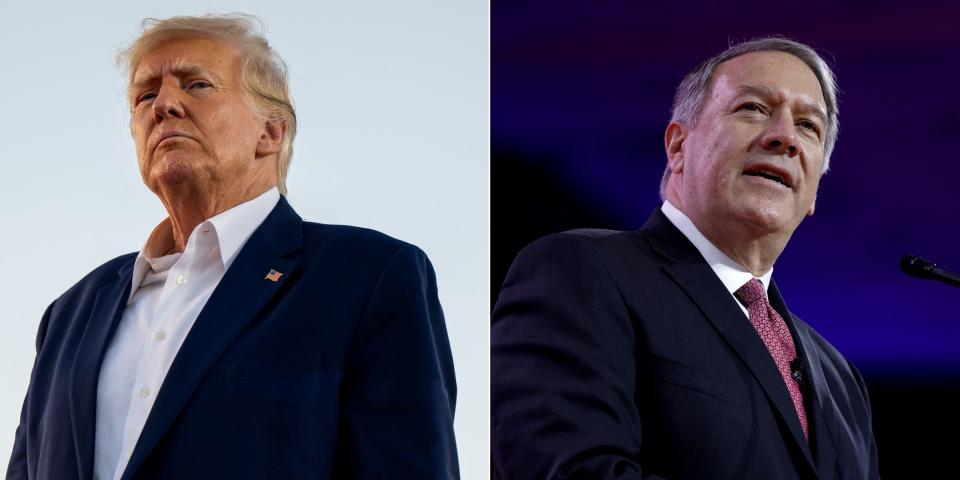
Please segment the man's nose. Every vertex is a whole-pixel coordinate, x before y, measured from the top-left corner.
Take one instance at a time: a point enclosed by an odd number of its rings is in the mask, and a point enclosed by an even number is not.
[[[770,124],[764,133],[761,142],[762,148],[780,155],[786,155],[790,157],[796,156],[799,152],[798,140],[793,118],[791,114],[787,113],[780,113],[773,116]]]
[[[182,91],[178,85],[174,85],[170,82],[164,82],[157,94],[152,105],[153,112],[158,123],[169,118],[183,118],[185,114],[181,99]]]

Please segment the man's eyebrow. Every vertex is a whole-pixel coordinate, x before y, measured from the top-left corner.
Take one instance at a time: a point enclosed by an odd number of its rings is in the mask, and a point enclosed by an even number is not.
[[[800,111],[802,112],[811,114],[819,118],[824,125],[828,125],[828,116],[819,105],[809,102],[804,101],[800,101]]]
[[[741,85],[736,88],[736,96],[743,96],[750,95],[757,96],[763,98],[770,98],[775,96],[772,90],[768,88],[763,86]]]
[[[216,81],[220,83],[221,79],[214,71],[196,64],[183,63],[175,65],[171,70],[176,77],[185,77],[197,75],[208,75]],[[160,72],[156,70],[148,70],[144,72],[138,72],[137,76],[131,84],[131,89],[137,89],[143,87],[152,83],[160,76]]]
[[[777,97],[771,89],[763,86],[742,85],[736,88],[736,97],[751,95],[768,99]],[[818,117],[826,125],[828,117],[824,110],[815,103],[801,100],[798,101],[801,112],[812,114]]]

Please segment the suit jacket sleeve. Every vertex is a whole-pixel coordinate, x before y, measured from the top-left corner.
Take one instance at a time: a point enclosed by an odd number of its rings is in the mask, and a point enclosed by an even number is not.
[[[492,353],[492,451],[495,471],[502,479],[635,479],[644,478],[640,459],[641,421],[635,401],[637,335],[619,292],[588,238],[572,232],[543,238],[522,250],[509,271],[493,315],[491,335]]]
[[[452,359],[442,311],[438,298],[434,271],[425,254],[415,247],[405,244],[396,251],[383,269],[371,295],[354,340],[343,386],[341,439],[338,454],[338,471],[333,478],[378,479],[382,478],[413,479],[442,479],[459,478],[453,423],[456,391]]]
[[[31,393],[29,388],[22,407],[20,422],[16,430],[14,444],[11,457],[8,466],[6,478],[9,480],[25,480],[30,478],[27,462],[26,442],[25,433],[27,429],[27,410]],[[30,385],[33,386],[33,379],[36,373],[38,363],[41,349],[43,344],[53,305],[52,303],[46,310],[41,320],[38,330],[36,341],[36,350],[37,354],[31,374]]]
[[[866,470],[867,478],[874,479],[880,479],[878,460],[878,454],[876,442],[872,427],[873,423],[872,418],[872,409],[866,384],[860,373],[852,363],[847,360],[847,364],[855,379],[865,404],[866,414],[866,421],[864,424],[867,429],[867,436],[870,450],[868,459],[869,465]]]

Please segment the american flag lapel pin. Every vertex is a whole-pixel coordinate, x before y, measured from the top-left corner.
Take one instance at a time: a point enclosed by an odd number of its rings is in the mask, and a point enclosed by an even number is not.
[[[265,277],[266,280],[269,280],[273,282],[277,282],[283,274],[282,272],[277,271],[273,269],[271,269]]]

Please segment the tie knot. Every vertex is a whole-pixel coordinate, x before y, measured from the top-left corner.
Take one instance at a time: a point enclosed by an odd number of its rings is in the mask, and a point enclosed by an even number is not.
[[[765,301],[766,297],[764,288],[761,282],[757,279],[753,278],[741,287],[735,292],[735,296],[749,307],[749,306],[758,301]]]

